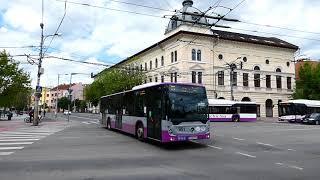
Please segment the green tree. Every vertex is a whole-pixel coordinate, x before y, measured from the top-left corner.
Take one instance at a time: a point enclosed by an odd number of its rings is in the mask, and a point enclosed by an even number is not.
[[[132,87],[133,87],[142,83],[145,78],[144,74],[140,72],[137,71],[133,72],[134,71],[129,72],[125,70],[117,69],[112,69],[102,73],[93,83],[85,88],[85,94],[86,100],[90,102],[95,106],[97,106],[101,97],[107,95],[132,89]]]
[[[58,102],[58,106],[59,110],[60,108],[64,110],[67,109],[68,109],[68,105],[72,103],[71,102],[67,97],[63,97],[59,99]]]
[[[293,96],[295,99],[305,99],[320,100],[320,64],[314,67],[309,63],[305,63],[299,70],[299,78],[296,82],[296,88],[294,93]]]
[[[19,63],[12,59],[8,57],[10,56],[4,51],[3,51],[1,52],[0,53],[0,107],[14,107],[16,106],[20,108],[26,105],[25,103],[29,102],[30,101],[26,99],[30,97],[31,92],[30,83],[31,82],[29,74],[23,71],[23,69],[19,68]]]

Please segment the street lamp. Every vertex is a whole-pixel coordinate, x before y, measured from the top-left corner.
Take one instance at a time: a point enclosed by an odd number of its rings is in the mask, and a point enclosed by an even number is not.
[[[43,47],[45,39],[51,36],[59,36],[61,35],[56,33],[52,35],[48,35],[44,36],[43,33],[44,24],[42,23],[40,23],[41,31],[41,40],[40,45],[39,62],[38,67],[37,80],[36,87],[35,100],[34,117],[33,125],[36,126],[39,124],[39,118],[38,120],[39,114],[39,100],[41,95],[40,78],[43,73],[43,68],[41,67],[44,54],[43,51]]]
[[[55,118],[57,118],[58,108],[59,92],[59,87],[60,81],[59,83],[60,75],[69,75],[67,74],[58,74],[58,78],[57,91],[56,107],[55,116]]]
[[[70,119],[70,105],[72,98],[71,99],[72,94],[71,96],[71,90],[72,76],[75,75],[90,75],[91,77],[91,74],[81,73],[70,73],[70,78],[69,89],[68,93],[69,91],[69,97],[70,103],[68,105],[68,122]],[[75,103],[74,106],[75,108]]]

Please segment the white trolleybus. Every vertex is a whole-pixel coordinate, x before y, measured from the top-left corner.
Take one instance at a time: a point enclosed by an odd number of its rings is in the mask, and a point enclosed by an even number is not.
[[[236,122],[243,121],[241,122],[250,121],[256,121],[257,119],[257,104],[254,102],[242,102],[220,99],[208,99],[209,105],[209,120],[213,122],[224,121],[231,121]]]
[[[299,99],[297,100],[290,100],[286,102],[280,102],[279,105],[279,121],[298,122],[302,122],[303,118],[307,115],[314,113],[320,113],[320,101],[314,100],[309,100]]]
[[[135,135],[138,139],[142,140],[146,138],[162,142],[186,141],[200,139],[210,139],[210,134],[208,116],[208,102],[205,87],[200,85],[175,83],[150,83],[134,87],[132,90],[102,97],[100,103],[100,110],[102,114],[102,118],[100,123],[110,129],[116,129],[131,134]]]

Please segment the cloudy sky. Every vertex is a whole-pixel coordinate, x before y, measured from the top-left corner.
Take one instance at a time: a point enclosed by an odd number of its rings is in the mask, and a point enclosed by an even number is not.
[[[54,38],[50,46],[46,52],[46,56],[52,56],[95,63],[108,64],[114,64],[162,39],[168,19],[160,18],[165,15],[173,15],[173,10],[181,9],[182,0],[97,0],[68,0],[65,17],[58,32],[61,36]],[[296,31],[242,23],[227,23],[221,21],[220,25],[228,25],[232,27],[229,31],[245,33],[263,36],[274,36],[299,46],[301,50],[297,57],[309,57],[313,59],[320,59],[320,24],[318,18],[320,14],[320,1],[310,0],[246,0],[226,17],[237,18],[244,22],[283,27],[296,30]],[[0,49],[7,47],[39,46],[40,40],[41,4],[41,0],[0,0]],[[43,60],[44,74],[41,78],[41,85],[52,87],[57,84],[57,74],[84,73],[73,77],[73,82],[91,83],[90,73],[98,73],[106,67],[101,66],[77,63],[51,58],[47,58]],[[44,35],[54,34],[64,14],[64,0],[44,0]],[[220,6],[234,8],[241,0],[194,0],[194,6],[204,11],[218,1]],[[39,47],[29,47],[25,48],[5,48],[12,55],[22,55],[26,54],[35,55],[39,54]],[[26,63],[27,57],[13,57],[17,60],[22,62],[21,66],[30,73],[33,80],[32,85],[35,86],[37,66]],[[209,10],[208,14],[216,13],[225,14],[228,10],[219,6],[214,12]],[[154,7],[155,9],[130,5],[120,2],[125,2],[147,6]],[[61,76],[61,83],[68,83],[69,76]],[[51,36],[45,39],[45,48],[51,43]],[[120,10],[147,14],[141,15],[117,11],[114,10]],[[93,6],[78,5],[73,3],[85,3]]]

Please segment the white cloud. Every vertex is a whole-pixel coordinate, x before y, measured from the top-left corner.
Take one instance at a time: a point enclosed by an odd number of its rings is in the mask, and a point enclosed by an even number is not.
[[[59,31],[63,36],[55,38],[52,44],[53,49],[48,50],[48,54],[60,57],[97,62],[110,61],[109,57],[121,59],[129,56],[141,50],[158,41],[162,38],[168,19],[155,18],[114,11],[71,4],[67,4],[67,14]],[[320,4],[319,2],[303,0],[286,0],[282,1],[270,0],[251,0],[246,2],[227,16],[238,18],[242,20],[253,22],[294,28],[303,30],[320,32],[320,24],[317,19],[320,15],[318,8]],[[12,0],[2,0],[0,3],[0,15],[3,20],[3,25],[0,29],[0,46],[14,46],[39,45],[40,39],[41,5],[40,1]],[[57,82],[57,73],[61,74],[73,72],[95,73],[105,68],[100,66],[75,63],[54,59],[45,59],[43,65],[45,69],[45,73],[41,78],[41,84],[48,86],[55,86]],[[64,12],[64,3],[58,2],[54,0],[45,1],[45,15],[44,13],[45,34],[50,34],[54,33],[61,19]],[[99,6],[105,6],[110,8],[126,10],[161,16],[173,13],[159,11],[131,6],[103,0],[75,0],[76,2],[87,3]],[[302,54],[306,54],[314,58],[320,59],[320,54],[318,53],[319,41],[311,41],[283,36],[279,38],[301,46]],[[308,38],[320,39],[318,35],[295,32],[250,25],[229,23],[233,27],[289,35],[300,36]],[[169,4],[162,1],[135,0],[129,2],[170,9],[180,9],[182,0],[168,0]],[[12,54],[39,54],[37,49],[7,49]],[[200,9],[205,10],[210,6],[214,4],[214,1],[200,1],[194,0],[194,6],[201,7]],[[24,65],[27,71],[31,72],[31,76],[35,81],[37,69],[36,66]],[[75,82],[81,81],[90,82],[90,78],[84,75],[74,77]],[[221,5],[230,7],[234,6],[239,2],[233,1],[222,1]],[[227,12],[222,8],[218,8],[216,12]],[[50,41],[49,37],[44,44],[47,45]],[[264,36],[273,36],[266,34],[256,34]],[[64,80],[67,84],[68,77]],[[25,57],[20,59],[25,61]]]

